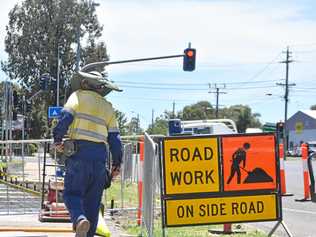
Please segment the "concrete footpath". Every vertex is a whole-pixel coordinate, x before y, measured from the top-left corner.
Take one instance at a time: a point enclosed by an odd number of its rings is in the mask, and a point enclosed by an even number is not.
[[[31,215],[14,215],[0,216],[0,237],[63,237],[67,237],[74,236],[74,233],[72,231],[72,223],[48,223],[50,222],[43,223],[38,220],[38,214],[33,214]],[[105,217],[106,222],[111,232],[111,237],[119,237],[124,236],[120,229],[114,226],[114,223],[107,217]]]

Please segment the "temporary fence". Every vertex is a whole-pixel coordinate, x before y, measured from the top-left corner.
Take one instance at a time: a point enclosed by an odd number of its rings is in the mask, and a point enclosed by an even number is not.
[[[145,133],[144,140],[144,166],[143,175],[144,179],[143,188],[143,215],[144,225],[148,236],[153,236],[154,222],[155,198],[155,194],[158,177],[157,169],[158,165],[158,159],[157,146],[147,133]]]
[[[33,213],[40,214],[43,210],[43,201],[48,199],[48,191],[49,185],[54,185],[54,181],[57,181],[63,172],[64,159],[52,148],[52,139],[42,139],[40,140],[16,140],[0,141],[1,152],[0,175],[0,215],[27,214]],[[119,182],[120,186],[120,190],[119,195],[112,197],[105,195],[107,200],[112,199],[117,204],[112,206],[113,210],[107,206],[108,211],[122,211],[135,213],[133,219],[134,221],[138,211],[139,215],[138,220],[141,223],[148,236],[152,236],[155,211],[161,208],[154,205],[160,195],[159,179],[158,152],[158,142],[154,142],[153,137],[157,138],[162,136],[150,136],[146,134],[143,136],[136,136],[122,137],[124,147],[122,168]],[[129,186],[137,187],[143,191],[132,194],[139,197],[137,203],[130,203],[126,193]],[[54,216],[59,216],[65,214],[66,210],[56,206],[54,210],[44,211],[43,214],[54,214]],[[56,191],[56,202],[62,202],[62,196]],[[117,215],[117,218],[123,217],[127,215]],[[126,216],[131,217],[133,214]]]
[[[1,152],[0,177],[0,182],[1,186],[0,191],[0,215],[38,213],[41,205],[42,177],[41,171],[43,167],[44,144],[51,142],[50,140],[25,140],[21,141],[0,141]],[[50,177],[56,173],[52,166],[48,171],[47,175]],[[49,155],[49,161],[53,161],[52,157]]]

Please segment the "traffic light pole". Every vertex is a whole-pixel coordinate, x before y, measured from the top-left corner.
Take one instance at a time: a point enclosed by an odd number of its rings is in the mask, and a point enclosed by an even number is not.
[[[110,62],[112,61],[97,62],[89,64],[85,66],[80,70],[83,71],[89,71],[89,69],[94,68],[97,66],[105,66],[115,64],[129,63],[134,62],[148,61],[157,60],[172,58],[175,58],[184,57],[184,54],[180,54],[178,55],[173,55],[157,57],[143,58],[127,60],[114,61]]]

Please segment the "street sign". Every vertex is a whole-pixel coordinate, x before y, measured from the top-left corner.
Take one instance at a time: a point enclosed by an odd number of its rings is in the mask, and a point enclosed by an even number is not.
[[[259,135],[243,136],[245,135],[238,136],[222,137],[223,174],[224,184],[224,191],[260,190],[268,189],[273,190],[277,190],[277,168],[276,166],[277,162],[275,146],[275,138],[273,134]]]
[[[48,110],[48,118],[59,118],[61,114],[61,111],[63,107],[59,107],[55,106],[56,107],[49,107]]]
[[[278,204],[278,199],[276,194],[268,194],[266,195],[238,196],[204,198],[192,199],[188,199],[166,200],[166,206],[165,225],[169,227],[175,226],[200,225],[208,224],[241,222],[254,221],[270,221],[279,219]]]
[[[175,137],[170,139],[165,139],[163,144],[164,154],[163,165],[164,163],[164,170],[165,194],[203,193],[206,192],[217,192],[220,190],[219,173],[218,140],[216,137],[196,138],[191,138]]]

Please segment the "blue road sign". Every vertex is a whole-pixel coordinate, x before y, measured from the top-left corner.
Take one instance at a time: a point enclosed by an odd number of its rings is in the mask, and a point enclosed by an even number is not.
[[[61,111],[63,107],[49,107],[48,110],[48,118],[59,118],[61,114]]]

